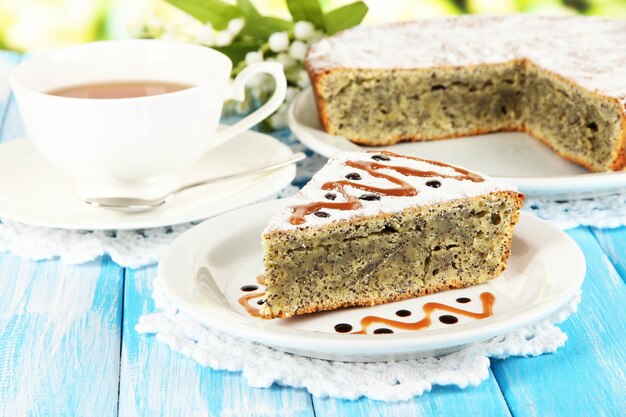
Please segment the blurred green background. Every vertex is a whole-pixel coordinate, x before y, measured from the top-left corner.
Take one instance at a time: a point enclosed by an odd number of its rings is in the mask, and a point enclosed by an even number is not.
[[[156,19],[174,24],[185,24],[189,18],[163,0],[0,0],[0,49],[12,49],[20,51],[33,51],[100,39],[133,37],[136,28],[150,19]],[[364,24],[464,13],[499,13],[522,12],[552,14],[571,14],[578,13],[616,18],[626,18],[626,0],[365,0],[370,9]],[[287,16],[284,0],[252,0],[263,14]],[[321,0],[324,9],[330,9],[349,2],[341,0]]]

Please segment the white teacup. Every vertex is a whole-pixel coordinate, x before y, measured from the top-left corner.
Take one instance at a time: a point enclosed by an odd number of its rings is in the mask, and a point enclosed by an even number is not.
[[[282,66],[278,63],[260,63],[248,66],[231,84],[229,80],[232,64],[228,57],[217,51],[203,46],[154,40],[126,40],[89,43],[40,54],[18,65],[11,74],[10,80],[28,135],[42,155],[57,168],[77,179],[77,191],[80,195],[116,192],[131,194],[141,191],[143,195],[172,185],[174,174],[196,162],[205,152],[225,142],[263,120],[280,106],[286,95],[286,82]],[[85,84],[127,81],[157,81],[193,85],[193,87],[171,93],[142,97],[114,99],[71,98],[46,94],[56,89]],[[224,101],[228,99],[243,100],[246,81],[260,72],[274,77],[276,87],[271,99],[259,109],[233,125],[219,130],[219,121]]]

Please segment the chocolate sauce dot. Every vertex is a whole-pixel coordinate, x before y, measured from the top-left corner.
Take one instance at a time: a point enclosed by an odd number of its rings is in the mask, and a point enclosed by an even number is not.
[[[456,301],[459,303],[466,303],[471,302],[471,299],[466,297],[461,297],[456,299]]]
[[[317,211],[313,213],[316,216],[321,218],[325,218],[330,217],[330,214],[326,212],[322,211]]]
[[[350,180],[360,180],[362,179],[360,175],[360,174],[354,172],[346,175],[345,178],[349,179]]]
[[[335,325],[335,331],[339,333],[347,333],[351,331],[352,331],[352,326],[349,324],[345,323],[342,323]]]
[[[400,317],[406,317],[411,315],[412,313],[408,310],[403,309],[396,311],[396,313],[395,314]]]
[[[393,330],[386,328],[381,328],[374,330],[373,334],[389,334],[394,333]]]
[[[439,321],[445,324],[454,324],[458,322],[458,318],[456,316],[448,315],[443,315],[439,317]]]
[[[254,291],[258,289],[259,287],[256,285],[245,285],[241,287],[241,291],[248,292]]]
[[[258,303],[256,304],[261,305],[265,303],[265,299],[261,299],[256,302]]]
[[[335,200],[336,198],[336,194],[332,193],[326,193],[324,197],[329,200]]]
[[[426,186],[434,188],[438,188],[441,186],[441,182],[436,180],[426,181]]]
[[[371,158],[376,161],[390,161],[390,159],[388,156],[380,154],[375,154],[377,155],[373,155]]]
[[[364,194],[359,197],[359,199],[367,201],[376,201],[380,200],[380,196],[376,194],[371,194]]]

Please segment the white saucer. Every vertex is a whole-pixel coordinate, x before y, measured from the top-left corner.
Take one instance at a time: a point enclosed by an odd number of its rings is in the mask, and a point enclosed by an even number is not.
[[[246,207],[212,218],[181,235],[164,253],[159,264],[158,273],[162,288],[175,305],[199,322],[226,333],[299,355],[342,361],[378,361],[439,355],[459,349],[467,344],[487,339],[538,321],[555,311],[572,299],[582,284],[585,274],[585,261],[582,252],[568,235],[538,218],[522,213],[520,222],[517,226],[507,269],[500,277],[486,284],[373,307],[342,309],[287,319],[265,320],[253,317],[237,302],[242,295],[254,293],[241,291],[243,285],[257,285],[256,278],[263,270],[260,234],[270,218],[286,201],[275,200]],[[479,295],[484,292],[495,294],[494,312],[491,317],[478,320],[459,315],[457,324],[444,324],[437,319],[444,313],[436,312],[431,326],[422,330],[403,333],[393,327],[395,334],[340,334],[335,331],[335,324],[346,323],[359,330],[361,318],[372,315],[414,323],[424,317],[422,305],[433,301],[475,312],[483,310]],[[407,317],[397,317],[397,310],[408,310],[412,314]],[[461,303],[456,300],[461,297],[470,298],[471,302]],[[254,307],[259,298],[250,300],[250,306]]]
[[[74,182],[70,177],[49,165],[37,152],[28,138],[0,144],[0,218],[41,226],[71,229],[135,229],[156,227],[177,224],[204,219],[254,202],[278,192],[292,181],[296,172],[295,165],[261,176],[250,177],[192,189],[178,194],[166,204],[153,210],[139,213],[126,213],[89,206],[78,199],[72,191]],[[180,173],[184,181],[226,174],[253,167],[289,156],[292,152],[289,147],[270,136],[255,132],[248,131],[206,154],[196,164]]]
[[[507,133],[503,132],[477,136],[424,142],[405,142],[383,148],[402,154],[443,161],[455,164],[493,176],[515,185],[523,192],[530,196],[540,196],[562,198],[580,198],[617,192],[626,188],[626,172],[590,173],[583,168],[558,156],[549,148],[527,134],[517,132]],[[289,110],[288,116],[289,126],[294,133],[307,147],[327,157],[338,151],[352,150],[363,151],[382,148],[359,146],[342,137],[327,134],[320,125],[312,91],[308,89],[300,93],[294,100]]]

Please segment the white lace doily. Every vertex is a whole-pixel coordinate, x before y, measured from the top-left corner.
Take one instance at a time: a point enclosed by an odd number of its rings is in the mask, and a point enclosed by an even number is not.
[[[84,263],[107,254],[120,266],[135,268],[155,263],[168,245],[182,233],[192,227],[194,223],[165,227],[132,231],[76,231],[33,226],[11,221],[3,221],[0,225],[0,252],[10,252],[31,260],[59,258],[64,262],[70,264]],[[564,229],[580,226],[594,226],[602,228],[618,227],[626,224],[626,192],[598,198],[566,201],[539,200],[528,197],[522,210],[536,215]],[[305,149],[287,129],[273,134],[290,146],[295,151],[306,151],[310,157],[299,163],[294,185],[289,186],[272,198],[286,197],[294,193],[312,177],[325,163],[326,158]]]
[[[549,222],[562,229],[568,229],[580,226],[591,226],[601,228],[614,228],[626,225],[626,190],[625,192],[594,198],[586,198],[575,200],[544,200],[533,198],[526,198],[522,211],[533,214]]]
[[[275,383],[280,385],[306,389],[315,396],[351,399],[363,397],[386,401],[400,401],[429,392],[434,385],[455,385],[461,388],[477,385],[489,377],[490,358],[502,359],[511,356],[535,356],[556,351],[566,343],[567,335],[555,325],[576,311],[580,298],[580,293],[565,306],[550,317],[535,324],[441,357],[380,363],[344,363],[308,358],[290,354],[231,336],[204,326],[178,311],[164,294],[155,279],[153,296],[158,312],[142,316],[135,328],[140,333],[153,334],[172,349],[206,366],[219,370],[241,371],[248,384],[254,387],[266,388]]]

